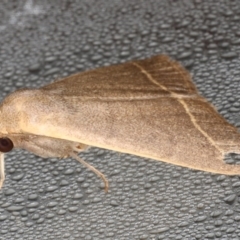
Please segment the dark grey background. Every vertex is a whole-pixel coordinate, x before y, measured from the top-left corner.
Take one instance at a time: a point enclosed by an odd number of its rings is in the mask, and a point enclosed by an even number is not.
[[[217,1],[131,0],[67,0],[63,1],[57,0],[1,0],[0,5],[0,92],[1,100],[10,92],[23,87],[38,87],[73,73],[93,68],[127,61],[132,59],[148,57],[160,53],[165,53],[178,60],[189,69],[200,92],[215,105],[221,114],[232,123],[240,127],[240,55],[240,4],[238,0],[227,1],[221,0]],[[74,160],[42,159],[24,151],[15,150],[6,155],[6,180],[3,188],[0,192],[0,239],[38,240],[47,239],[108,239],[147,239],[151,240],[162,239],[240,239],[240,181],[238,176],[232,177],[207,173],[174,166],[164,163],[110,151],[93,148],[80,155],[85,159],[107,175],[110,182],[110,190],[108,194],[104,193],[101,180]]]

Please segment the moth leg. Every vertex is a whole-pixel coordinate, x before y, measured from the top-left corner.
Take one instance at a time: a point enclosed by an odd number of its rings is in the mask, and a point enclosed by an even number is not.
[[[82,164],[88,168],[101,178],[102,178],[103,181],[105,185],[105,188],[104,189],[106,193],[108,192],[109,184],[108,180],[107,179],[103,173],[102,173],[91,165],[86,162],[75,154],[73,153],[70,154],[70,155]]]
[[[0,153],[0,190],[2,188],[5,178],[5,173],[4,158],[4,154]]]
[[[86,150],[91,146],[85,145],[87,144],[78,143],[77,146],[74,147],[74,151],[79,152],[84,151],[82,150]]]

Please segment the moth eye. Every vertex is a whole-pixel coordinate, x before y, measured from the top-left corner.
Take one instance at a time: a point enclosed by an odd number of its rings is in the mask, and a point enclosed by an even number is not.
[[[13,141],[12,143],[11,139],[7,138],[0,138],[0,152],[8,152],[12,150],[14,146],[13,145]]]

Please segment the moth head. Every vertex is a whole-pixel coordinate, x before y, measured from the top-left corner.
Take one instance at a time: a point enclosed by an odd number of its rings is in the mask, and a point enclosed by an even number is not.
[[[0,151],[1,153],[5,153],[11,151],[13,149],[14,145],[11,139],[7,137],[0,137]]]

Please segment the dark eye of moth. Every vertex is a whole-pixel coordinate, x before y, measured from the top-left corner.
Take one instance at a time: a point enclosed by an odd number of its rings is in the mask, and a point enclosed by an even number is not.
[[[13,148],[13,141],[12,143],[11,139],[7,138],[0,138],[0,152],[8,152],[12,150]]]

